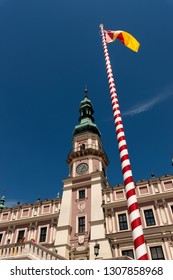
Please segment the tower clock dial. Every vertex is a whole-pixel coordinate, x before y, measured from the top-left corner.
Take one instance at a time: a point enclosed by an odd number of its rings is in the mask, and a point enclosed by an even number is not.
[[[79,164],[76,168],[76,172],[81,175],[86,173],[88,170],[88,164],[84,163]]]

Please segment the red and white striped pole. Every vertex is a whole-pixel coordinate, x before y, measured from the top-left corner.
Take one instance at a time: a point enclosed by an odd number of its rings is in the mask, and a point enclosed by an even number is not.
[[[132,236],[137,259],[140,260],[146,260],[148,259],[146,247],[144,237],[138,205],[132,173],[125,136],[121,115],[118,99],[115,86],[114,79],[106,42],[104,33],[103,24],[100,25],[104,53],[107,73],[110,92],[110,97],[111,95],[113,113],[116,132],[120,157],[123,176],[124,182],[125,191],[126,195],[130,221],[132,230]]]

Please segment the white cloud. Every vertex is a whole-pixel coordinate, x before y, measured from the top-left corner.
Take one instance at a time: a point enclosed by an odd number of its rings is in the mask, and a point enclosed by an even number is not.
[[[151,99],[137,104],[130,109],[122,113],[122,116],[132,116],[149,110],[159,103],[160,103],[169,98],[173,96],[173,89],[167,89],[159,95]]]

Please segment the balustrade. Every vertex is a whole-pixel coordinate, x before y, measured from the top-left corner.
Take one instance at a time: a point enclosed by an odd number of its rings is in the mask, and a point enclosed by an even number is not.
[[[9,244],[2,246],[0,246],[0,260],[5,259],[29,259],[56,260],[61,260],[65,259],[53,251],[50,250],[38,244],[31,241],[30,241],[19,244],[16,243],[14,244]]]

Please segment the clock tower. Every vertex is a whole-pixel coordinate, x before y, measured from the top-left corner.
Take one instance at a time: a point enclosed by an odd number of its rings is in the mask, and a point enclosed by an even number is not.
[[[96,124],[95,124],[93,115],[94,113],[93,106],[87,95],[87,91],[85,88],[85,96],[84,100],[82,100],[80,104],[80,108],[79,113],[80,111],[79,124],[74,128],[73,135],[73,140],[72,144],[73,148],[72,152],[68,155],[67,163],[69,164],[70,172],[70,176],[77,177],[86,174],[90,174],[94,172],[99,171],[103,172],[104,176],[106,176],[106,170],[108,163],[108,159],[106,155],[103,150],[103,147],[101,139],[101,134]]]
[[[85,96],[80,105],[80,111],[79,124],[75,126],[73,133],[72,149],[67,158],[67,162],[69,166],[69,174],[68,178],[63,180],[64,185],[61,209],[59,218],[55,243],[59,254],[62,255],[68,259],[94,259],[94,246],[98,241],[100,245],[100,250],[99,257],[104,258],[108,258],[112,257],[109,242],[106,238],[105,233],[104,215],[102,207],[103,202],[102,195],[102,190],[108,186],[108,183],[106,177],[106,170],[109,162],[106,154],[103,149],[103,145],[101,139],[101,134],[94,120],[93,114],[94,114],[93,106],[87,95],[87,91],[85,88]]]

